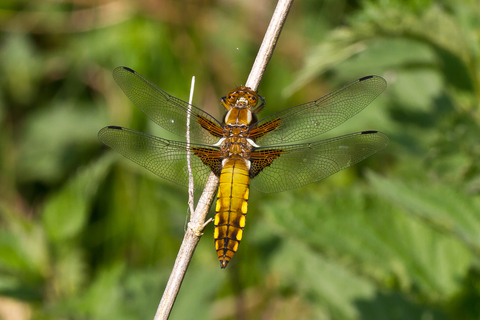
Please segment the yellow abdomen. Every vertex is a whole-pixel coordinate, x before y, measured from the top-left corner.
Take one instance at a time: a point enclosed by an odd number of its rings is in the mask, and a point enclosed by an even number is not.
[[[241,158],[235,156],[226,160],[221,172],[218,192],[216,206],[216,213],[214,223],[214,238],[216,251],[222,268],[225,268],[237,250],[243,235],[243,230],[245,223],[248,204],[249,190],[249,171],[245,161]]]

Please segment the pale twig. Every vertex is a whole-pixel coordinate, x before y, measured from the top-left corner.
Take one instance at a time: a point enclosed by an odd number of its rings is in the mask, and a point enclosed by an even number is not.
[[[255,91],[257,90],[262,77],[273,53],[277,41],[279,37],[289,11],[294,0],[279,0],[276,7],[258,53],[249,76],[245,85]]]
[[[218,177],[211,173],[198,203],[196,210],[192,213],[190,221],[178,254],[171,274],[162,298],[158,307],[154,320],[164,320],[168,318],[176,298],[188,266],[196,246],[202,234],[203,228],[212,220],[205,222],[206,217],[218,185]],[[293,0],[279,0],[262,43],[247,81],[245,85],[256,91],[272,54],[278,38]]]
[[[187,154],[187,164],[189,176],[189,184],[188,186],[189,200],[188,202],[191,214],[193,214],[195,210],[194,207],[194,181],[191,164],[191,154],[189,151]],[[187,122],[186,126],[187,126],[186,138],[188,150],[190,146],[190,116],[193,97],[194,88],[195,84],[195,76],[192,77],[191,85],[189,101],[187,117]]]

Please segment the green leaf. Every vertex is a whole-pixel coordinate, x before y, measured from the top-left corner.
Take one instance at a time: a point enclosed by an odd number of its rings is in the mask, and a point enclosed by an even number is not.
[[[299,241],[286,239],[285,243],[277,253],[272,261],[272,268],[283,285],[288,287],[309,302],[315,314],[325,313],[325,308],[333,319],[367,319],[371,320],[392,319],[404,320],[419,319],[427,316],[431,319],[446,319],[445,315],[429,307],[419,305],[407,299],[397,292],[378,291],[376,283],[371,279],[355,274],[340,263],[328,258]]]
[[[99,145],[96,132],[104,125],[103,119],[104,115],[99,108],[95,108],[86,103],[81,104],[73,99],[56,99],[47,106],[30,113],[25,120],[23,136],[19,148],[18,176],[20,181],[39,181],[50,183],[61,181],[72,166],[80,166],[83,159],[91,155],[91,150]]]
[[[480,254],[480,215],[479,206],[480,200],[476,197],[468,196],[452,186],[445,184],[429,184],[417,182],[411,182],[409,183],[401,182],[396,179],[387,179],[373,173],[369,173],[368,176],[370,181],[380,195],[400,206],[405,209],[406,212],[424,220],[433,227],[459,239],[475,254]]]
[[[295,237],[306,244],[319,249],[347,265],[354,264],[361,272],[369,275],[384,283],[396,286],[407,292],[415,288],[434,302],[438,298],[454,294],[459,288],[458,279],[465,275],[471,262],[471,256],[467,249],[453,237],[439,233],[429,225],[405,215],[394,206],[362,192],[357,189],[348,189],[323,197],[309,193],[305,195],[297,193],[295,197],[291,195],[285,195],[265,207],[269,218],[276,224],[283,237]]]
[[[96,162],[83,169],[74,177],[58,192],[47,199],[42,214],[42,220],[47,234],[50,239],[56,242],[67,240],[77,236],[83,229],[86,224],[91,204],[100,183],[105,177],[111,164],[116,156],[112,153],[108,153]]]
[[[50,260],[47,243],[43,229],[36,222],[31,220],[4,206],[0,206],[0,212],[2,220],[2,227],[0,230],[0,271],[4,272],[9,275],[16,275],[19,279],[18,283],[27,284],[28,290],[36,286],[47,277],[49,270],[49,264]]]
[[[275,255],[271,262],[273,270],[281,280],[284,286],[294,286],[304,297],[311,296],[314,301],[318,301],[329,309],[339,319],[354,319],[358,317],[358,314],[354,304],[355,299],[370,299],[374,294],[375,288],[374,284],[367,280],[353,274],[345,268],[333,261],[327,260],[320,254],[310,249],[306,244],[299,241],[290,240],[286,240],[285,243]]]

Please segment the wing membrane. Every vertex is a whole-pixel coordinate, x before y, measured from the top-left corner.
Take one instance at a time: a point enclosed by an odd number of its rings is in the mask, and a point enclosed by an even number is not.
[[[170,95],[133,70],[125,67],[117,67],[113,72],[114,79],[130,100],[150,118],[154,122],[165,129],[177,135],[185,137],[187,129],[187,117],[190,113],[190,134],[191,140],[207,144],[212,144],[218,141],[218,136],[222,131],[220,123],[212,116],[198,108],[190,105],[190,112],[188,103]],[[216,134],[213,134],[204,128],[207,127]]]
[[[316,142],[285,146],[257,148],[251,156],[252,166],[255,167],[255,159],[260,159],[261,165],[269,162],[268,156],[271,160],[252,181],[252,186],[259,191],[267,193],[279,192],[303,186],[323,179],[341,170],[349,167],[361,161],[382,149],[388,144],[389,139],[384,133],[373,131],[365,131]],[[262,162],[263,157],[268,159]]]
[[[383,78],[376,76],[367,76],[351,83],[338,90],[327,95],[317,100],[281,111],[265,118],[253,126],[261,129],[263,125],[268,129],[274,123],[276,126],[273,131],[257,138],[256,143],[263,146],[283,144],[311,138],[336,127],[358,113],[374,100],[377,96],[383,92],[386,87],[386,82]]]
[[[171,181],[183,186],[188,186],[187,153],[190,152],[192,169],[196,189],[203,188],[209,175],[212,170],[209,165],[214,165],[204,158],[203,160],[198,156],[200,152],[204,155],[209,153],[215,155],[219,166],[220,162],[218,154],[219,150],[216,148],[195,144],[189,146],[185,143],[176,141],[171,141],[122,127],[111,126],[103,128],[97,135],[102,142],[127,158],[149,170],[160,177]]]

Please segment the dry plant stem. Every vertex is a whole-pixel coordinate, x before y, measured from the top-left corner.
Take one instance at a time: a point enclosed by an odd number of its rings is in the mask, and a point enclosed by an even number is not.
[[[250,87],[252,90],[257,91],[259,84],[272,55],[277,41],[279,37],[289,11],[294,0],[279,0],[276,7],[256,58],[246,83],[245,86]]]
[[[169,316],[178,293],[189,263],[193,255],[194,250],[200,239],[203,229],[211,220],[205,222],[206,217],[211,204],[215,196],[218,184],[218,177],[211,173],[199,201],[196,209],[192,214],[187,230],[178,254],[171,274],[162,298],[158,307],[154,320],[166,320]],[[272,54],[278,38],[293,0],[280,0],[277,5],[249,76],[246,85],[256,91]]]
[[[194,180],[192,171],[191,166],[191,153],[187,153],[187,164],[189,176],[189,182],[188,189],[189,199],[188,203],[190,210],[190,214],[193,214],[194,210]],[[193,96],[195,82],[195,78],[194,76],[192,77],[191,86],[188,109],[187,118],[187,128],[186,137],[187,145],[189,148],[190,144],[190,113],[192,104]]]

